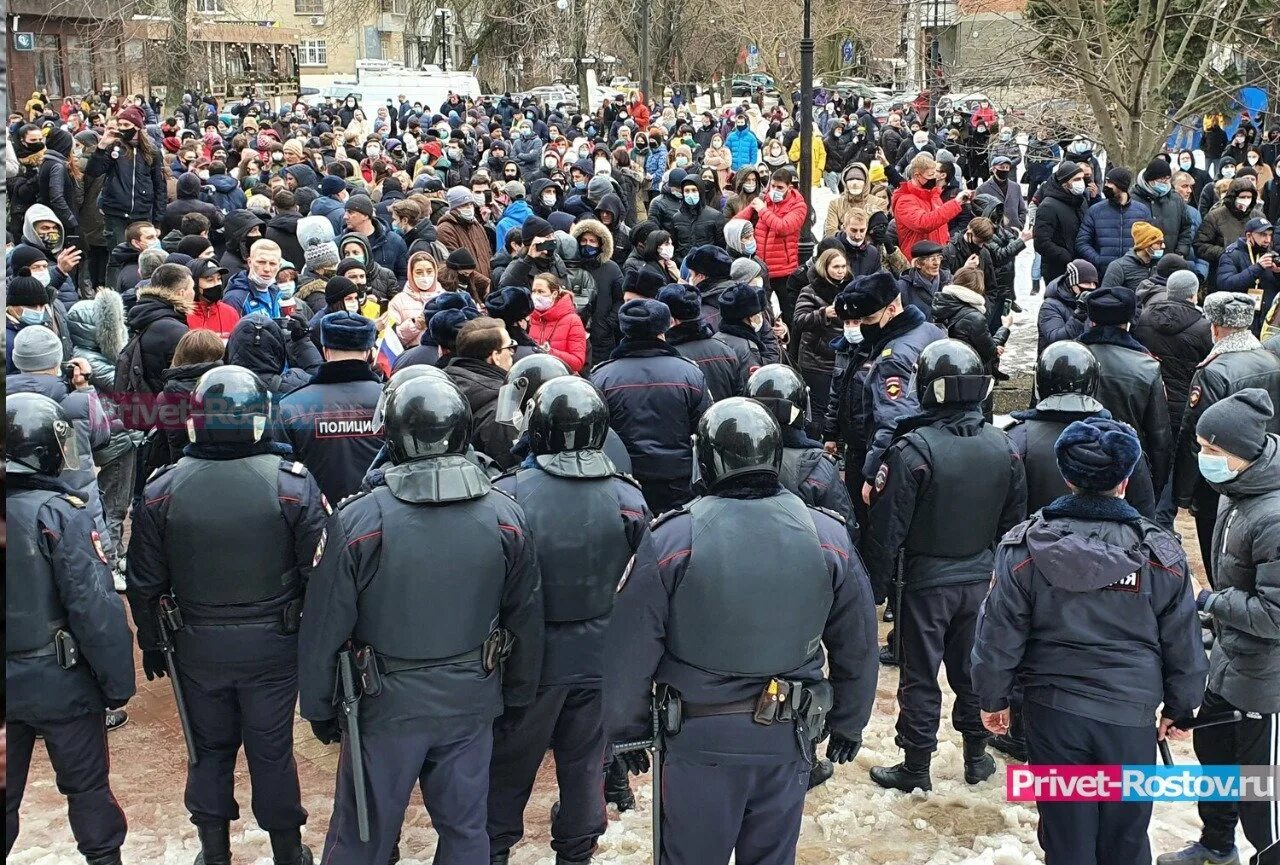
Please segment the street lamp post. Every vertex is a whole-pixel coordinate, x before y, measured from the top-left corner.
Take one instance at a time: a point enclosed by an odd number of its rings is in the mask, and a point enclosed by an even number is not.
[[[814,44],[811,32],[811,0],[803,0],[803,31],[800,43],[800,74],[801,78],[799,119],[800,127],[800,161],[799,172],[801,192],[806,204],[807,212],[801,231],[798,253],[802,264],[810,258],[815,244],[812,229],[813,215],[812,198],[813,178],[812,147],[813,121],[812,117],[813,95],[813,64]]]
[[[639,0],[639,7],[641,19],[640,46],[640,79],[641,89],[645,100],[652,99],[652,77],[650,53],[650,0]]]
[[[440,8],[435,13],[439,21],[440,41],[440,67],[442,71],[448,71],[449,66],[448,49],[448,35],[447,30],[450,11],[445,8]]]

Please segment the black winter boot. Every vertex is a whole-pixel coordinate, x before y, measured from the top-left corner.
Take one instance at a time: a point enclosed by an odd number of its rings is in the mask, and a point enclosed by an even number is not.
[[[1031,293],[1033,296],[1039,294],[1041,290],[1041,280],[1037,279],[1032,280],[1031,289]]]
[[[932,787],[930,773],[931,751],[906,748],[903,762],[891,767],[873,767],[870,771],[870,777],[879,786],[890,789],[896,789],[909,793],[918,788],[926,792],[930,791]]]
[[[297,829],[268,832],[273,854],[273,865],[312,865],[313,861],[312,851],[301,843],[301,830]]]
[[[92,857],[85,856],[88,865],[122,865],[121,852],[117,849],[115,852]]]
[[[605,800],[607,804],[614,804],[620,813],[633,809],[635,805],[635,800],[629,784],[629,780],[625,764],[620,759],[614,758],[605,770],[604,789]]]
[[[996,772],[996,765],[994,760],[986,751],[988,736],[973,736],[965,735],[963,744],[964,762],[964,776],[967,784],[977,784],[991,777]]]
[[[811,770],[808,785],[808,790],[811,790],[823,784],[831,778],[834,774],[834,763],[828,759],[818,759]]]
[[[879,664],[887,666],[898,666],[898,663],[895,650],[895,630],[890,630],[887,635],[886,644],[879,652]]]
[[[229,823],[198,824],[197,829],[201,850],[195,860],[195,865],[228,865],[231,861],[229,830]]]
[[[503,851],[498,853],[491,853],[490,858],[490,865],[507,865],[509,857],[509,851]]]

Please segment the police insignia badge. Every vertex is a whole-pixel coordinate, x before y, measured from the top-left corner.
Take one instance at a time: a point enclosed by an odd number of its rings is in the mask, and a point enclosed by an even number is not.
[[[95,550],[96,554],[102,563],[107,564],[108,558],[105,552],[99,532],[92,530],[91,535],[92,544]]]
[[[885,379],[885,393],[888,398],[892,400],[899,399],[903,391],[901,379],[897,376],[891,376]]]
[[[322,530],[313,558],[312,563],[313,568],[318,567],[324,553],[327,541],[327,528]]]
[[[874,488],[877,493],[882,492],[887,483],[889,472],[888,464],[882,464],[878,470],[874,482]]]
[[[1196,385],[1191,388],[1188,400],[1188,405],[1193,408],[1197,405],[1201,398],[1202,390],[1200,385]]]
[[[629,560],[622,576],[616,588],[615,593],[620,593],[627,583],[634,567],[635,559],[634,554]]]

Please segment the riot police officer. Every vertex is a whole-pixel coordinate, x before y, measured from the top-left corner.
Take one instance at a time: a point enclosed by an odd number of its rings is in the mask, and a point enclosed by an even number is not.
[[[203,865],[226,865],[230,860],[229,824],[240,817],[233,789],[237,754],[243,744],[253,787],[253,812],[260,827],[269,833],[275,864],[311,863],[311,851],[301,844],[301,826],[306,822],[293,750],[293,715],[298,693],[297,636],[303,593],[329,513],[317,484],[304,466],[275,454],[270,436],[270,394],[255,373],[234,365],[213,368],[200,379],[191,397],[186,457],[154,474],[135,513],[128,556],[128,594],[148,680],[167,675],[166,647],[173,651],[178,679],[174,692],[186,698],[179,711],[188,714],[195,761],[188,769],[185,802],[199,835]]]
[[[308,591],[300,643],[301,712],[323,742],[343,741],[334,809],[324,853],[324,861],[383,865],[393,850],[413,785],[418,784],[440,838],[435,857],[440,864],[487,862],[486,801],[493,721],[507,707],[528,706],[534,698],[542,656],[543,601],[529,527],[518,504],[493,488],[484,472],[465,457],[471,424],[470,406],[454,384],[427,375],[408,380],[392,391],[385,406],[385,434],[392,465],[385,470],[384,484],[343,501],[328,523],[323,554]],[[359,665],[359,689],[339,690],[345,722],[339,725],[334,683],[353,683],[352,663]],[[369,841],[362,844],[358,832],[367,805]]]
[[[737,397],[716,402],[699,420],[696,458],[708,493],[654,521],[652,528],[658,572],[634,570],[621,583],[610,629],[605,682],[606,734],[615,743],[646,738],[650,732],[650,698],[657,683],[665,737],[664,782],[656,793],[662,808],[662,851],[655,851],[655,861],[713,865],[730,860],[768,865],[793,862],[814,744],[824,727],[831,733],[826,756],[841,764],[854,758],[874,702],[876,676],[874,607],[861,562],[839,517],[807,506],[777,482],[782,455],[781,429],[770,413],[753,400]],[[622,755],[635,772],[647,770],[648,756],[642,750]],[[830,656],[831,680],[823,681],[824,645]]]
[[[956,696],[951,722],[963,736],[965,781],[973,785],[995,772],[994,760],[986,753],[986,734],[970,679],[970,658],[977,615],[990,579],[995,542],[1025,514],[1026,488],[1022,463],[1007,437],[984,420],[982,405],[994,384],[976,352],[965,343],[947,338],[925,347],[914,371],[920,412],[900,419],[876,476],[864,543],[869,571],[878,596],[884,596],[892,584],[899,600],[895,627],[900,656],[899,707],[896,742],[905,752],[905,761],[892,767],[873,767],[871,777],[879,786],[903,790],[931,790],[930,761],[936,746],[942,697],[938,682],[939,666],[945,664],[948,680]]]
[[[514,428],[518,435],[512,448],[512,455],[522,462],[531,454],[527,425],[533,400],[542,386],[551,380],[572,374],[564,362],[550,354],[537,353],[517,359],[507,373],[506,382],[500,390],[496,410],[496,421]],[[615,432],[608,428],[602,450],[618,471],[628,475],[631,470],[631,460],[625,445]]]
[[[1076,341],[1063,341],[1048,346],[1037,362],[1035,387],[1038,400],[1034,408],[1013,413],[1014,423],[1006,431],[1023,461],[1027,482],[1027,515],[1032,514],[1055,499],[1069,492],[1058,468],[1053,446],[1060,433],[1072,422],[1089,417],[1112,417],[1095,396],[1101,370],[1098,361],[1090,350]],[[1126,491],[1126,500],[1146,517],[1153,519],[1156,505],[1149,466],[1142,460],[1135,469]]]
[[[808,438],[805,429],[809,406],[808,388],[801,376],[789,367],[779,364],[770,364],[757,369],[747,381],[745,395],[764,405],[779,423],[783,439],[783,451],[778,482],[812,507],[825,508],[836,512],[848,523],[851,535],[856,543],[858,525],[853,519],[852,506],[848,492],[841,480],[835,458],[824,450],[822,443]]]
[[[488,822],[492,862],[506,864],[509,849],[523,836],[523,813],[545,751],[553,751],[561,799],[550,829],[558,863],[588,862],[606,825],[605,803],[601,798],[604,738],[600,688],[604,662],[604,638],[617,586],[627,568],[656,567],[648,526],[650,516],[639,485],[618,472],[602,449],[608,429],[608,409],[596,388],[581,378],[566,375],[541,386],[530,406],[525,431],[532,451],[524,466],[506,474],[495,485],[515,498],[526,515],[541,574],[546,627],[544,655],[537,693],[531,705],[510,711],[494,724],[494,750],[490,773]]]
[[[124,705],[135,692],[132,641],[122,603],[115,594],[103,542],[87,504],[58,478],[65,469],[80,466],[75,431],[63,408],[47,396],[25,393],[9,395],[6,406],[5,464],[7,477],[8,557],[6,579],[6,707],[8,770],[6,789],[6,856],[15,844],[19,829],[19,813],[36,737],[43,737],[60,790],[72,804],[67,815],[79,850],[90,865],[120,865],[127,824],[110,788],[105,707]]]

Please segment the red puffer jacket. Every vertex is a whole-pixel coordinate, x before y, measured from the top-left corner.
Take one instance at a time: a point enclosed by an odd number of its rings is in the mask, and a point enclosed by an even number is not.
[[[940,188],[924,189],[908,181],[899,185],[894,191],[892,202],[892,210],[896,223],[899,248],[908,259],[912,257],[911,249],[918,241],[931,240],[945,246],[949,241],[948,223],[961,213],[962,206],[958,200],[942,201]]]
[[[534,311],[530,316],[529,335],[536,343],[547,345],[549,353],[565,362],[573,373],[579,373],[585,364],[587,356],[587,339],[585,327],[576,310],[572,295],[564,291],[550,309],[545,312]]]
[[[803,197],[797,189],[790,188],[780,203],[769,201],[763,211],[758,212],[752,207],[743,208],[735,217],[754,222],[758,257],[765,262],[770,278],[788,277],[798,269],[798,248],[801,229],[807,216],[807,206]]]

